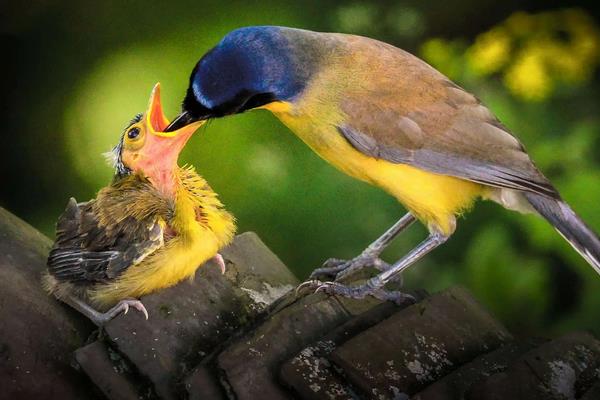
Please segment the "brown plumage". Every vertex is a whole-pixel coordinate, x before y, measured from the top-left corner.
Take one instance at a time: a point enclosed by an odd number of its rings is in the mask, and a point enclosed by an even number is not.
[[[107,284],[119,277],[127,268],[139,262],[162,246],[164,233],[161,222],[170,221],[173,213],[173,206],[154,189],[150,182],[140,174],[134,174],[121,178],[117,178],[111,186],[101,189],[95,199],[79,204],[71,197],[64,212],[57,221],[56,239],[48,258],[48,271],[52,278],[55,293],[62,299],[71,291],[76,291],[90,301],[89,295],[96,284]],[[60,286],[60,282],[67,283]]]

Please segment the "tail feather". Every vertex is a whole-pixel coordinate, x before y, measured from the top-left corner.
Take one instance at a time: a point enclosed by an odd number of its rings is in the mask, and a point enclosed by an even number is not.
[[[534,209],[551,223],[555,228],[571,245],[596,271],[600,275],[600,239],[575,213],[564,201],[533,193],[523,193]]]

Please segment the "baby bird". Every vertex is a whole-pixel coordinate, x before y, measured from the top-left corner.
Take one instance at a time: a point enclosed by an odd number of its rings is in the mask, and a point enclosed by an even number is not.
[[[160,87],[157,83],[152,92],[148,109],[145,114],[136,116],[125,130],[118,145],[113,150],[115,170],[114,179],[110,185],[100,190],[96,198],[79,204],[72,197],[57,224],[57,237],[49,255],[43,284],[47,291],[84,314],[97,325],[101,326],[122,312],[126,313],[131,305],[148,317],[146,309],[137,297],[174,285],[186,278],[192,277],[200,265],[214,257],[224,273],[225,264],[218,251],[232,240],[235,230],[234,218],[223,207],[216,194],[202,177],[197,174],[192,167],[178,167],[177,162],[178,156],[188,140],[202,123],[196,123],[172,132],[163,132],[169,123],[163,114],[160,98]]]

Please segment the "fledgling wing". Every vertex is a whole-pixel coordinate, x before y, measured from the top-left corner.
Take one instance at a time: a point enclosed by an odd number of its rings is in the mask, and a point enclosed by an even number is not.
[[[489,185],[533,192],[556,198],[559,194],[535,166],[522,145],[479,100],[412,55],[388,45],[379,45],[382,59],[387,61],[381,74],[371,71],[363,72],[362,87],[344,94],[341,101],[341,107],[346,119],[337,128],[351,145],[366,155],[396,163],[403,163],[436,173],[453,176]]]
[[[67,281],[80,284],[103,282],[113,280],[129,267],[138,263],[158,249],[163,246],[163,230],[156,217],[140,221],[130,218],[126,218],[116,225],[102,227],[93,211],[93,200],[86,203],[78,203],[71,197],[64,213],[60,217],[57,224],[57,239],[50,253],[47,264],[50,274],[60,281]]]

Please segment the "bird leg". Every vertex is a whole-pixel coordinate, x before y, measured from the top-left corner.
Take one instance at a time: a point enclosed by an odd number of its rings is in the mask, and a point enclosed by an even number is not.
[[[336,281],[345,278],[353,273],[366,267],[374,267],[381,271],[384,271],[390,268],[389,264],[379,258],[380,255],[383,251],[397,235],[412,224],[416,219],[411,213],[407,213],[380,237],[372,243],[359,255],[352,260],[330,259],[325,262],[322,267],[313,271],[309,278],[313,279],[322,276],[334,276]]]
[[[308,285],[317,287],[316,291],[322,291],[331,295],[336,295],[356,299],[362,299],[369,295],[381,300],[389,300],[401,304],[407,300],[414,301],[415,299],[410,295],[397,291],[386,291],[383,287],[410,266],[434,249],[446,242],[449,236],[444,235],[436,232],[431,234],[428,238],[405,256],[385,271],[370,279],[365,284],[354,287],[349,287],[336,282],[323,282],[317,281],[307,282]]]
[[[138,299],[123,299],[113,307],[107,311],[103,313],[96,310],[80,299],[74,296],[70,296],[64,299],[60,299],[84,315],[100,328],[122,312],[123,314],[127,314],[130,306],[133,307],[144,314],[147,321],[148,317],[148,313],[144,305]]]

